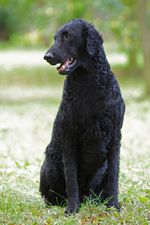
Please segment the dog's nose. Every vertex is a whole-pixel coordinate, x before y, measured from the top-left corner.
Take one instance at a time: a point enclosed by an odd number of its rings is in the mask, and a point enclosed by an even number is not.
[[[48,52],[44,55],[43,59],[44,57],[44,60],[48,60],[46,61],[51,60],[55,57],[54,56],[53,53],[49,52]]]

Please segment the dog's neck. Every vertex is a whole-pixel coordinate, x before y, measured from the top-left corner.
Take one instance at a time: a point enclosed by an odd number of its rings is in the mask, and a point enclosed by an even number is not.
[[[98,56],[100,57],[94,58],[89,60],[89,62],[85,61],[85,63],[81,64],[83,65],[77,68],[77,69],[67,76],[67,79],[71,80],[73,82],[83,82],[87,81],[91,82],[98,79],[100,84],[101,82],[103,85],[107,84],[108,81],[112,75],[111,69],[106,57]]]

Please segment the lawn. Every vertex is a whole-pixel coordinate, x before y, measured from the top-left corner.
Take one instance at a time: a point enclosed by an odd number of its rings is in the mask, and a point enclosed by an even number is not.
[[[68,217],[64,216],[64,207],[47,207],[44,203],[39,193],[39,177],[40,167],[44,158],[44,151],[46,146],[50,141],[52,126],[57,110],[61,96],[63,79],[62,77],[58,76],[51,70],[51,76],[49,70],[41,68],[37,69],[24,69],[20,68],[9,71],[2,70],[0,76],[0,162],[0,225],[6,224],[9,225],[47,225],[57,224],[62,225],[72,225],[85,224],[90,225],[94,224],[107,225],[113,224],[146,225],[150,224],[150,156],[149,152],[150,146],[150,106],[149,99],[141,100],[142,86],[133,82],[129,86],[127,82],[121,82],[122,92],[126,102],[126,112],[124,124],[122,132],[122,141],[121,156],[119,189],[120,189],[119,199],[122,209],[119,214],[113,209],[106,211],[105,205],[88,200],[82,204],[78,214]]]

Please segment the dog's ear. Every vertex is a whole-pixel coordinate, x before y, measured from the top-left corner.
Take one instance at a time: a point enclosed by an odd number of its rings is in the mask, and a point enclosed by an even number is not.
[[[86,49],[88,53],[91,57],[97,57],[98,55],[103,42],[102,36],[99,33],[92,24],[90,24],[86,23],[84,26],[83,31],[83,35],[84,39],[86,42]]]

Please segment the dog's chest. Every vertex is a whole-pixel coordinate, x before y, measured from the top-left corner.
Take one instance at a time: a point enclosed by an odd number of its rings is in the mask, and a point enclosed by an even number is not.
[[[74,120],[78,119],[79,120],[89,118],[90,115],[92,115],[96,109],[97,101],[97,97],[93,92],[92,90],[88,90],[87,88],[83,89],[72,90],[72,92],[68,93],[67,92],[67,96],[65,99],[64,103],[66,107],[67,114],[69,113],[72,119],[73,118]]]
[[[92,111],[97,102],[97,96],[98,98],[97,91],[96,82],[89,80],[84,80],[86,81],[80,80],[82,81],[77,81],[69,82],[65,85],[64,90],[64,94],[63,98],[68,106],[71,108],[71,113],[75,114],[78,113],[82,114],[83,113],[88,113],[92,108]]]

